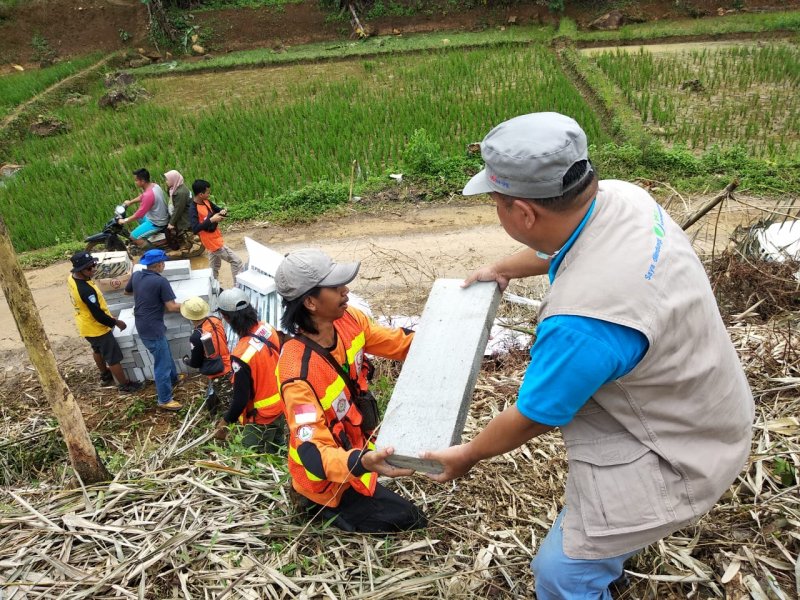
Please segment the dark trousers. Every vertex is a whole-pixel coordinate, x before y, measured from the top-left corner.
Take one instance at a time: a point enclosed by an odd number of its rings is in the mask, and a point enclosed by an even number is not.
[[[427,524],[427,518],[424,513],[408,500],[377,483],[374,495],[370,497],[358,493],[351,487],[344,492],[339,506],[334,508],[328,507],[321,509],[321,505],[312,503],[308,510],[312,516],[319,513],[318,518],[325,521],[333,519],[332,524],[340,529],[349,532],[372,533],[387,533],[424,528]]]

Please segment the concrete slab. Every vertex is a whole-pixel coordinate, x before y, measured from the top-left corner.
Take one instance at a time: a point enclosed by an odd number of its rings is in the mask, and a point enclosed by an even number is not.
[[[434,284],[417,328],[414,340],[390,399],[376,443],[377,448],[394,447],[395,453],[389,461],[393,465],[430,473],[438,473],[442,471],[440,463],[419,459],[422,451],[443,449],[459,443],[489,333],[501,296],[495,282],[477,283],[463,290],[460,279],[438,279]]]
[[[272,277],[274,277],[277,268],[285,256],[248,237],[244,238],[249,259],[248,263],[250,269],[254,269]]]

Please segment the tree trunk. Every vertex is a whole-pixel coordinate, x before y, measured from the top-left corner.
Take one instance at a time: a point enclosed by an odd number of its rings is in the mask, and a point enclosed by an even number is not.
[[[51,349],[29,287],[15,253],[4,220],[0,215],[0,284],[30,359],[36,371],[45,395],[57,419],[65,441],[73,468],[84,483],[93,483],[110,479],[110,475],[100,460],[89,436],[80,409],[71,392],[58,371],[56,361]]]

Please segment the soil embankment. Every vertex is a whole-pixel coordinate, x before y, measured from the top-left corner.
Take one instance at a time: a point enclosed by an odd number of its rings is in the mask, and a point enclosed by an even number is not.
[[[37,62],[33,40],[45,41],[61,58],[101,51],[106,52],[147,45],[147,9],[140,0],[28,0],[0,13],[0,73],[10,68],[10,63],[30,64]],[[257,47],[276,47],[351,38],[351,30],[347,18],[333,18],[331,11],[323,10],[317,0],[308,0],[274,7],[208,10],[189,13],[188,24],[201,26],[207,48],[214,54]],[[426,9],[406,16],[362,16],[373,34],[384,35],[447,30],[481,30],[489,27],[508,26],[510,21],[522,25],[538,23],[557,23],[559,16],[534,2],[520,2],[497,7],[483,6],[467,9],[449,2],[429,2]],[[690,0],[678,3],[667,0],[650,0],[629,5],[623,11],[628,18],[638,21],[713,16],[730,9],[729,3],[716,0]],[[609,8],[602,3],[566,2],[565,15],[584,27]],[[800,0],[747,0],[744,10],[784,10],[800,6]]]

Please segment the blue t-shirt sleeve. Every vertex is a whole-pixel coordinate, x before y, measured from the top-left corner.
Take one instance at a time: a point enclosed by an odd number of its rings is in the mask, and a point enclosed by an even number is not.
[[[516,406],[525,417],[542,424],[555,427],[568,424],[584,404],[602,385],[622,377],[631,371],[645,355],[649,346],[646,336],[635,329],[602,320],[572,315],[558,315],[546,319],[538,325],[536,342],[531,350],[531,360],[520,388]]]

